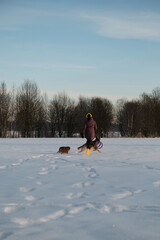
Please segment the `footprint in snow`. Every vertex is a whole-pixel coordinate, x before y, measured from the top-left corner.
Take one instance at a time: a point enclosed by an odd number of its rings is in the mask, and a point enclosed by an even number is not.
[[[76,206],[78,207],[73,207],[68,213],[72,215],[79,213],[85,210],[87,208],[84,206]]]
[[[16,212],[25,208],[21,206],[16,205],[18,206],[7,206],[3,208],[4,213],[9,214],[9,213]]]
[[[1,167],[0,165],[0,169],[6,169],[7,166],[3,165]]]
[[[29,196],[25,196],[25,200],[30,201],[35,201],[35,197],[31,195],[27,195]]]
[[[88,178],[95,178],[99,176],[95,169],[91,167],[86,167],[81,169],[83,170],[83,171],[88,173]]]
[[[35,188],[31,188],[21,187],[20,188],[19,187],[20,191],[25,193],[28,192],[32,192],[36,189]]]
[[[160,212],[160,207],[158,206],[145,206],[144,209],[146,211],[153,212],[151,213],[158,214],[159,216]]]
[[[73,188],[77,187],[75,188],[81,188],[88,187],[92,185],[93,185],[95,184],[88,181],[86,182],[79,182],[72,185]]]
[[[86,193],[84,192],[80,192],[75,194],[73,193],[68,193],[66,196],[67,199],[82,198],[85,197]]]
[[[10,231],[6,232],[0,232],[0,240],[3,240],[7,238],[14,233],[12,232],[8,232]]]
[[[112,195],[112,198],[114,201],[128,197],[132,195],[132,192],[128,191],[125,191],[125,192]]]
[[[41,172],[46,172],[50,169],[47,167],[43,167],[42,169],[41,167]]]
[[[41,157],[45,155],[43,154],[39,154],[41,155],[34,155],[30,158],[35,159],[36,159]]]
[[[13,166],[17,166],[21,165],[21,162],[16,162],[10,165],[12,166],[15,167]]]
[[[91,173],[87,176],[90,178],[97,178],[99,175],[96,173]]]
[[[51,164],[55,164],[55,160],[51,159],[53,160],[49,160],[49,161]],[[47,160],[46,159],[46,161],[47,161]]]
[[[26,226],[35,224],[44,223],[54,220],[56,220],[60,218],[65,216],[67,214],[65,210],[63,209],[61,210],[59,210],[55,212],[45,216],[37,219],[25,218],[16,218],[12,219],[12,223],[13,222],[20,225],[22,227],[26,227]],[[1,237],[0,239],[1,240]]]
[[[35,183],[40,186],[41,185],[45,185],[49,183],[47,182],[36,181]]]
[[[160,179],[159,181],[153,182],[154,187],[160,187]]]
[[[144,168],[151,170],[155,170],[160,171],[160,169],[159,168],[155,168],[151,166],[147,165],[144,165]]]
[[[112,195],[112,199],[116,201],[117,200],[122,199],[127,197],[132,196],[136,194],[140,194],[140,193],[144,192],[144,190],[138,189],[138,190],[133,191],[135,192],[128,191],[124,191],[126,192],[119,193]]]
[[[52,164],[51,167],[52,170],[57,170],[58,168],[58,166],[54,164]]]
[[[121,204],[113,205],[114,206],[107,205],[105,204],[101,206],[101,205],[94,204],[90,203],[87,204],[88,208],[93,209],[103,214],[107,214],[106,213],[108,214],[114,212],[119,212],[117,213],[125,211],[129,211],[129,207],[125,205],[119,205]]]
[[[51,173],[51,171],[56,170],[58,169],[57,165],[53,164],[51,165],[49,166],[51,167],[43,167],[41,170],[41,172],[39,172],[39,175],[45,175]]]
[[[39,171],[39,175],[46,175],[50,173],[46,170],[44,171],[43,169],[40,173]]]

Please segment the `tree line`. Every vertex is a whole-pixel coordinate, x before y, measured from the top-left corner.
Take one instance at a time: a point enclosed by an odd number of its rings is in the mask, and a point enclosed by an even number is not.
[[[158,87],[153,90],[151,94],[147,94],[145,93],[141,94],[138,100],[134,100],[130,101],[119,100],[117,108],[117,120],[119,124],[119,129],[121,133],[121,136],[125,136],[132,137],[136,136],[151,137],[160,137],[160,88]]]
[[[122,99],[118,100],[115,107],[107,98],[94,97],[90,98],[80,96],[77,102],[69,97],[66,93],[59,93],[53,96],[52,99],[48,100],[47,95],[42,95],[36,83],[34,83],[28,80],[23,82],[19,88],[10,90],[7,89],[6,85],[3,81],[0,86],[0,137],[67,137],[80,136],[82,133],[86,113],[91,112],[98,125],[98,129],[97,134],[102,136],[108,136],[108,133],[114,128],[121,133],[121,136],[128,137],[135,137],[139,135],[146,137],[160,137],[160,88],[155,88],[151,94],[143,93],[138,100],[134,100],[130,101]]]

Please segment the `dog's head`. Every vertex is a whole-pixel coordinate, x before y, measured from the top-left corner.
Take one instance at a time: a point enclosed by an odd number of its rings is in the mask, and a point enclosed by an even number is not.
[[[96,136],[96,141],[100,141],[100,136]]]

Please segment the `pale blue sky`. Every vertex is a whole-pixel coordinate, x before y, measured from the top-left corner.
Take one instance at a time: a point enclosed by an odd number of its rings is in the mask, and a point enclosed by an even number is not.
[[[158,0],[61,0],[0,0],[0,82],[4,81],[9,89],[13,84],[18,87],[27,79],[36,82],[42,92],[46,92],[51,98],[53,94],[64,91],[71,97],[76,98],[80,95],[105,97],[113,101],[122,97],[132,99],[137,97],[144,92],[150,93],[155,87],[160,86],[160,1]]]

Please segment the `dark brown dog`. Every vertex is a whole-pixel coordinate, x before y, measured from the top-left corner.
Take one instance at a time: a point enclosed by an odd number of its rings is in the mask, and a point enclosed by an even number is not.
[[[96,137],[96,139],[92,141],[91,148],[91,150],[92,148],[95,152],[96,150],[100,152],[99,148],[98,150],[97,147],[95,145],[96,142],[99,141],[100,141],[100,137]],[[80,152],[81,152],[87,149],[87,143],[84,144],[76,149],[80,150]]]
[[[62,153],[60,154],[67,153],[67,155],[70,150],[70,147],[69,146],[65,147],[67,146],[62,146],[61,148],[60,146],[58,153]]]

